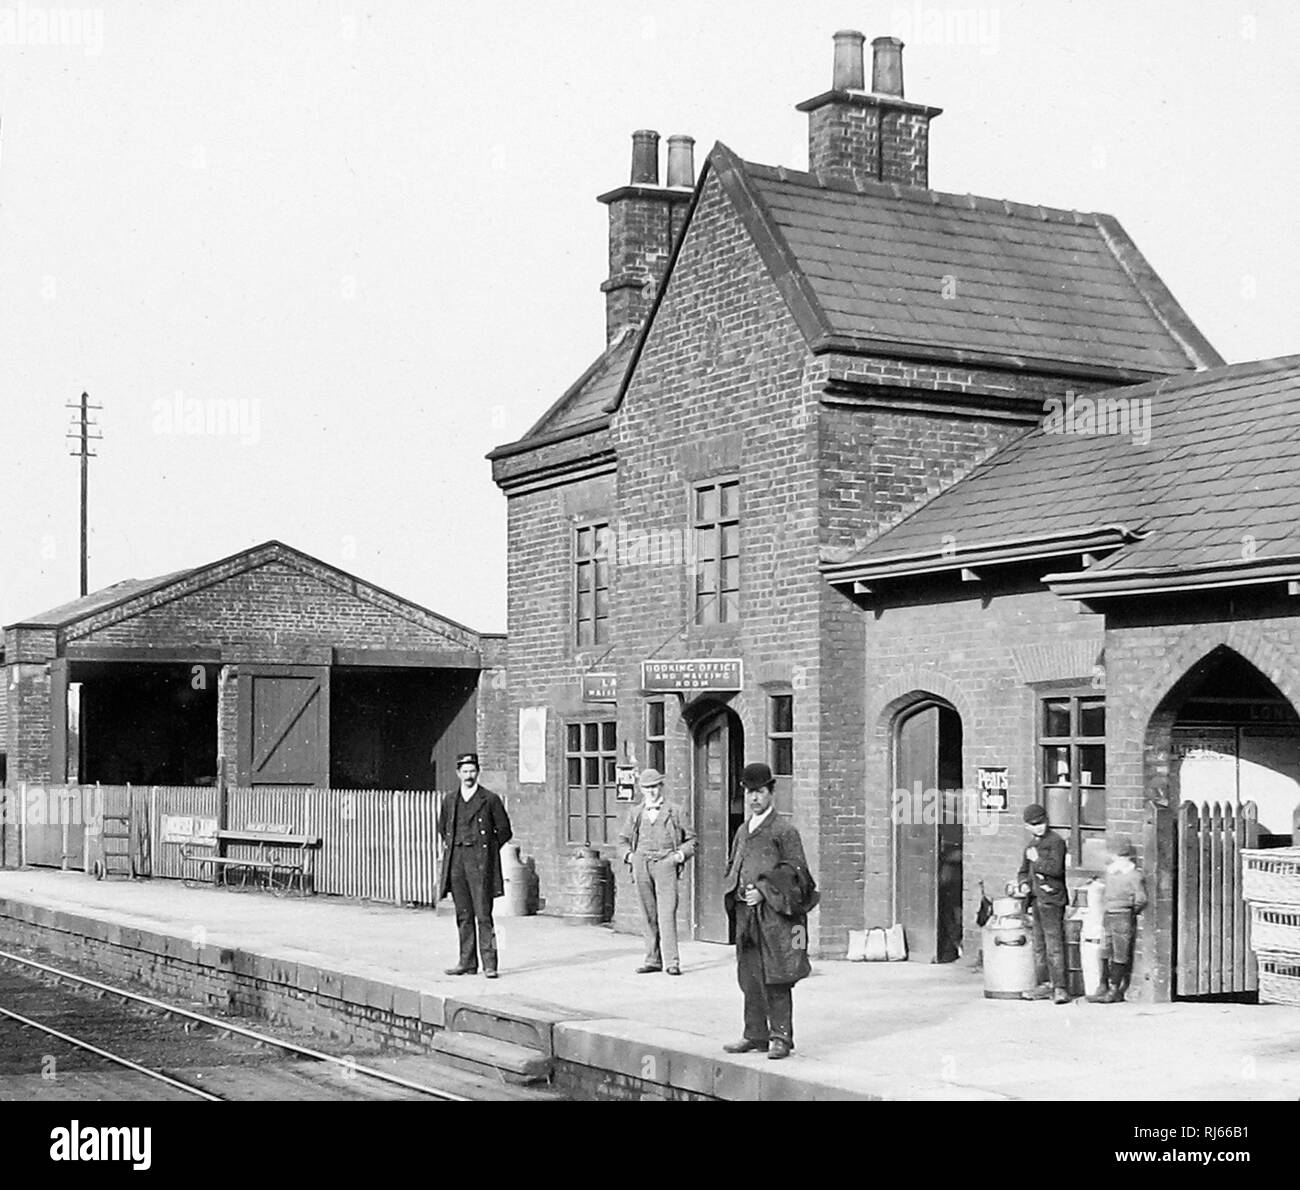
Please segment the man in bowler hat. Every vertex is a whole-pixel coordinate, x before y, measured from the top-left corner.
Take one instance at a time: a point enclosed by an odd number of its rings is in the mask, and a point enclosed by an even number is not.
[[[1030,804],[1023,813],[1025,825],[1031,836],[1018,875],[1019,892],[1029,896],[1034,912],[1034,945],[1035,961],[1040,985],[1035,991],[1021,994],[1028,999],[1045,999],[1050,996],[1057,1005],[1069,1003],[1064,921],[1067,896],[1065,875],[1066,861],[1066,841],[1049,827],[1046,811],[1041,804]]]
[[[792,984],[809,974],[807,914],[820,900],[796,827],[778,817],[773,807],[775,779],[768,764],[748,764],[741,774],[749,816],[735,834],[723,891],[729,916],[734,916],[738,977],[744,1000],[744,1034],[741,1040],[722,1047],[728,1053],[767,1051],[768,1059],[785,1059],[793,1049]]]
[[[498,795],[479,784],[479,759],[472,751],[456,758],[460,787],[443,795],[440,810],[439,832],[443,847],[438,899],[452,893],[459,936],[459,961],[445,972],[449,975],[476,974],[480,956],[485,976],[491,980],[498,976],[498,960],[492,911],[494,897],[504,895],[500,850],[512,837],[512,828],[504,805]]]
[[[643,910],[643,935],[646,947],[645,960],[636,973],[651,973],[666,969],[668,976],[681,975],[677,931],[678,882],[683,864],[695,851],[696,837],[677,806],[666,803],[663,794],[664,776],[653,767],[640,772],[638,781],[643,797],[642,803],[630,811],[619,837],[623,861],[630,867]]]

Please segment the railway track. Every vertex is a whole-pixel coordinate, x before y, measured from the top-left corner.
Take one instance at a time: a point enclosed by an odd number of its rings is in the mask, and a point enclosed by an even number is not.
[[[387,1069],[321,1050],[106,983],[5,950],[0,950],[0,1099],[201,1100],[426,1100],[458,1102],[489,1098],[550,1097],[546,1092],[521,1093],[419,1058],[376,1059]]]

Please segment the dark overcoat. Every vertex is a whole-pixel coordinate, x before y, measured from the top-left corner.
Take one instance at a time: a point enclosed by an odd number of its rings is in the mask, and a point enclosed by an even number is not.
[[[762,954],[764,983],[789,985],[809,975],[807,913],[816,906],[820,898],[807,864],[798,829],[774,813],[752,834],[745,822],[733,837],[728,871],[723,888],[728,915],[735,919],[737,948],[758,944]],[[755,884],[765,896],[759,906],[747,906],[740,895],[747,884]]]
[[[1018,873],[1018,882],[1030,884],[1030,898],[1044,905],[1063,907],[1068,901],[1065,875],[1066,871],[1066,844],[1064,839],[1049,828],[1044,835],[1031,841],[1026,847],[1021,866]],[[1037,859],[1031,860],[1028,854],[1029,849],[1036,850]]]
[[[513,837],[511,824],[503,802],[498,795],[480,785],[472,797],[460,807],[460,814],[469,814],[472,818],[477,839],[476,848],[482,853],[485,883],[491,888],[493,898],[503,896],[504,889],[500,850]],[[461,798],[460,791],[456,789],[442,795],[438,828],[442,849],[438,886],[438,900],[450,893],[450,868],[455,829],[455,818]]]

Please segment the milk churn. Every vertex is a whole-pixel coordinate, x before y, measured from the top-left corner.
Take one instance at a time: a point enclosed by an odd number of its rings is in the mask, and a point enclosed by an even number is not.
[[[564,916],[575,923],[588,924],[597,924],[605,921],[606,885],[610,878],[610,868],[608,862],[602,859],[594,848],[584,847],[578,849],[567,863],[567,883]]]
[[[1004,897],[994,899],[994,915],[985,925],[983,931],[984,998],[1001,999],[1020,999],[1022,993],[1032,991],[1036,985],[1035,963],[1030,927],[1024,909],[1025,902],[1020,898]]]
[[[523,916],[532,914],[534,902],[532,892],[533,870],[521,859],[519,843],[509,842],[501,850],[501,860],[504,894],[495,911],[498,916]]]
[[[1085,996],[1090,998],[1101,994],[1106,940],[1104,925],[1104,883],[1100,880],[1093,880],[1085,888],[1086,904],[1082,912],[1082,923],[1080,943],[1081,963]]]

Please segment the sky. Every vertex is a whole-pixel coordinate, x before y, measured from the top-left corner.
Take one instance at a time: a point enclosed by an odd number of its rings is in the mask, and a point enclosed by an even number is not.
[[[0,625],[78,595],[78,463],[67,455],[68,403],[89,391],[103,436],[90,467],[90,589],[217,560],[273,537],[482,631],[505,630],[505,499],[492,482],[486,452],[521,435],[604,347],[607,211],[594,197],[627,181],[633,129],[695,136],[697,167],[719,139],[748,160],[806,168],[806,119],[793,105],[830,88],[833,32],[844,27],[903,38],[906,97],[946,109],[932,124],[930,184],[937,189],[1114,214],[1220,354],[1231,362],[1300,351],[1292,294],[1300,268],[1300,148],[1292,130],[1300,102],[1300,7],[1283,0],[954,3],[691,2],[503,3],[123,0],[97,8],[0,2]]]

